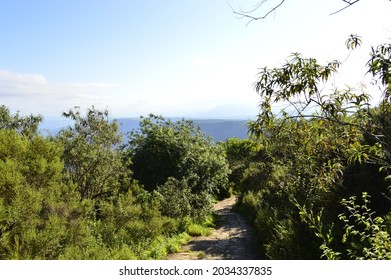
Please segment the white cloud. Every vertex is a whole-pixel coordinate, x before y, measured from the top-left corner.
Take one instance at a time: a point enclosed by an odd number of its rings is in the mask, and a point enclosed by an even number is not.
[[[200,59],[195,71],[183,80],[172,82],[168,82],[163,86],[159,84],[144,85],[140,88],[131,87],[126,88],[106,83],[70,83],[64,84],[52,83],[42,75],[17,73],[5,70],[0,70],[0,103],[5,105],[13,111],[19,111],[23,114],[41,114],[49,118],[59,118],[63,112],[77,106],[84,110],[92,106],[102,109],[108,108],[114,117],[132,117],[152,113],[167,116],[188,116],[211,110],[222,103],[226,104],[236,104],[238,100],[243,101],[243,93],[240,89],[244,86],[250,88],[251,96],[255,97],[251,89],[249,81],[238,77],[237,72],[238,67],[237,62],[224,62],[226,70],[219,74],[222,62],[207,63],[204,59]]]
[[[0,97],[9,96],[18,96],[29,95],[33,94],[33,89],[37,89],[48,85],[47,80],[43,76],[35,74],[27,74],[15,73],[5,70],[0,70]]]
[[[0,97],[1,103],[11,108],[11,110],[20,111],[24,114],[40,114],[52,116],[58,116],[64,111],[75,106],[88,107],[92,105],[103,106],[109,106],[110,96],[109,92],[114,90],[116,86],[112,84],[100,83],[76,83],[62,84],[50,83],[44,76],[37,74],[16,73],[6,70],[0,70]]]
[[[5,70],[0,70],[0,83],[8,83],[13,84],[11,83],[16,83],[20,85],[44,85],[48,83],[46,79],[42,75],[34,74],[27,74],[15,73]]]

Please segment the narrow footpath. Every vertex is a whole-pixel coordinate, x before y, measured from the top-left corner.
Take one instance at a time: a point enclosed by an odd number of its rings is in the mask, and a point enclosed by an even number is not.
[[[218,227],[208,236],[203,236],[195,237],[187,244],[182,247],[180,252],[168,255],[167,260],[194,260],[198,259],[209,260],[244,260],[259,259],[254,249],[257,247],[255,243],[256,238],[252,229],[247,223],[242,216],[232,211],[232,208],[236,201],[236,197],[231,197],[215,204],[214,209],[218,216]]]

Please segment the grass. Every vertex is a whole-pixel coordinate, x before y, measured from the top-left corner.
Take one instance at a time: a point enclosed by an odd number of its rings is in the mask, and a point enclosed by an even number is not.
[[[185,232],[167,239],[166,247],[168,253],[175,253],[180,251],[182,245],[183,245],[189,242],[191,238],[191,236],[187,233]]]
[[[188,226],[187,231],[189,235],[194,236],[209,236],[216,226],[217,216],[216,214],[211,214],[206,218],[204,222],[200,223],[192,223]]]
[[[198,252],[197,254],[197,258],[200,259],[202,259],[206,257],[206,253],[204,252]]]
[[[187,231],[170,237],[164,236],[160,236],[153,240],[149,246],[143,250],[141,256],[137,256],[141,259],[164,259],[168,254],[180,252],[182,245],[187,244],[193,236],[209,236],[216,226],[217,216],[216,214],[212,214],[207,217],[202,223],[197,223],[193,222],[188,225]],[[203,256],[199,257],[203,259]]]
[[[193,223],[191,224],[190,224],[187,230],[188,233],[192,236],[207,236],[211,234],[212,228],[208,227],[199,224],[195,224]]]

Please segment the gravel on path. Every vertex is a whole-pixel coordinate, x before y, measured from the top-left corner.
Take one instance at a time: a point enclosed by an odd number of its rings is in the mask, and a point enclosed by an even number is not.
[[[215,204],[214,209],[218,216],[218,227],[208,236],[203,236],[195,237],[187,244],[182,247],[180,252],[168,255],[166,260],[194,260],[198,259],[209,260],[246,260],[259,259],[256,253],[255,248],[257,247],[255,233],[242,216],[237,213],[232,211],[232,208],[236,202],[237,197],[233,197],[226,199]]]

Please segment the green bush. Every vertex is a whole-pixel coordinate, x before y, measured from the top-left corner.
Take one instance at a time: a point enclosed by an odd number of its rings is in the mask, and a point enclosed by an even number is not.
[[[199,128],[194,127],[193,122],[183,120],[175,122],[157,116],[151,115],[147,118],[142,118],[139,130],[131,133],[129,137],[128,153],[133,163],[132,170],[135,178],[150,192],[157,190],[164,198],[161,205],[163,213],[171,217],[182,217],[189,215],[199,220],[204,219],[210,212],[213,197],[228,191],[228,179],[229,169],[223,150],[219,145],[215,145],[210,138],[206,138]],[[164,199],[171,195],[172,201]]]

